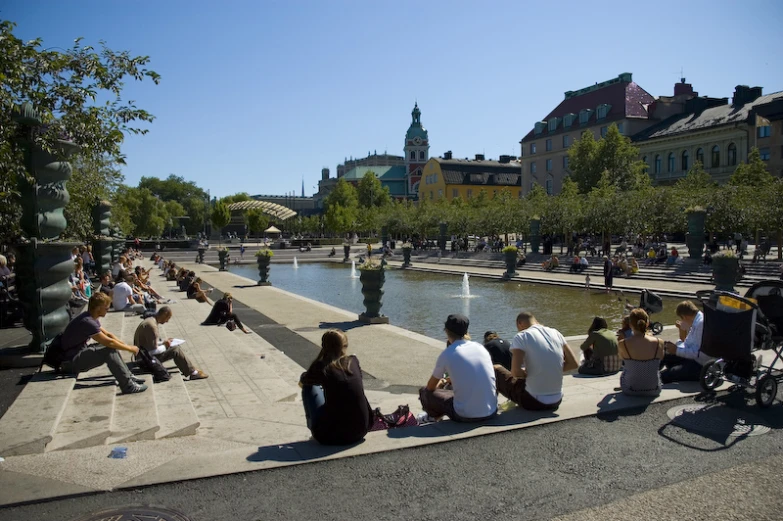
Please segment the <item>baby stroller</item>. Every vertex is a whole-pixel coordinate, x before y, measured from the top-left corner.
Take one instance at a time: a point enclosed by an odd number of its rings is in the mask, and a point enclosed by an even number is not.
[[[714,390],[724,381],[729,381],[741,387],[755,390],[756,401],[760,407],[769,407],[777,396],[778,380],[783,374],[782,370],[774,368],[783,353],[783,337],[779,330],[783,300],[783,284],[778,281],[762,281],[751,287],[745,297],[721,291],[700,291],[696,293],[704,308],[704,326],[701,349],[706,355],[717,358],[703,366],[700,377],[701,388],[709,391]],[[769,365],[762,365],[762,357],[758,350],[772,350],[775,356]],[[766,315],[766,311],[770,311],[773,321]]]
[[[642,289],[641,294],[639,307],[650,315],[658,313],[663,310],[663,302],[661,297],[656,294],[651,292],[646,289]],[[663,330],[663,324],[659,322],[651,322],[650,329],[654,335],[659,335]]]

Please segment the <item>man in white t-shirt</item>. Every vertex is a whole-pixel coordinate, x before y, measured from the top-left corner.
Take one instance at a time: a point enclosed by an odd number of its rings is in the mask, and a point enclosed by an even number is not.
[[[445,331],[447,338],[447,347],[439,356],[432,374],[426,386],[420,389],[420,401],[425,412],[433,419],[439,419],[446,415],[454,421],[471,422],[484,420],[497,414],[497,396],[494,372],[490,355],[482,345],[471,341],[468,335],[469,320],[465,315],[454,314],[448,316],[445,325]]]
[[[498,392],[525,409],[537,411],[546,410],[557,410],[562,400],[562,382],[564,373],[578,368],[578,364],[560,331],[539,324],[531,313],[521,312],[517,318],[516,324],[519,332],[511,342],[512,366],[510,371],[499,365],[494,365]]]
[[[115,311],[132,311],[138,314],[142,314],[145,310],[145,306],[140,302],[138,302],[137,298],[127,281],[121,281],[116,283],[113,289],[112,300],[113,307]]]

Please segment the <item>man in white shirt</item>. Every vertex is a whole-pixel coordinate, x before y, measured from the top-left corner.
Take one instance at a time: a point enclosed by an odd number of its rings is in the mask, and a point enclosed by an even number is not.
[[[515,323],[519,332],[511,342],[512,366],[510,371],[499,365],[494,365],[498,392],[525,409],[535,411],[548,410],[553,411],[558,409],[562,399],[562,381],[564,373],[578,368],[578,364],[560,331],[539,324],[530,312],[520,312]]]
[[[679,303],[675,311],[679,319],[676,323],[679,329],[680,340],[676,344],[668,341],[663,345],[666,353],[662,361],[661,380],[663,384],[680,381],[698,381],[702,366],[713,359],[701,352],[701,345],[703,330],[704,315],[690,300]]]
[[[132,311],[138,314],[142,314],[145,310],[145,306],[140,301],[140,297],[134,294],[133,290],[130,286],[127,281],[121,281],[116,283],[113,289],[112,300],[113,307],[115,311]]]
[[[453,314],[448,316],[445,325],[445,331],[447,338],[447,347],[439,356],[432,374],[426,386],[420,389],[420,401],[425,412],[432,418],[436,420],[446,416],[455,421],[466,422],[480,421],[494,416],[497,411],[497,398],[494,373],[490,355],[482,345],[471,341],[468,335],[469,320],[465,315]]]

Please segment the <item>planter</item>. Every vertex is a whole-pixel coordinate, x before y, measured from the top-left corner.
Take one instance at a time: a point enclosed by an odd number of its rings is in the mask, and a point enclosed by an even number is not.
[[[715,256],[712,261],[713,279],[717,290],[730,292],[734,292],[734,285],[737,281],[739,273],[739,262],[737,258]]]
[[[506,267],[506,271],[503,276],[504,278],[508,279],[515,275],[516,273],[515,269],[517,260],[517,252],[508,252],[503,254]]]
[[[344,262],[348,261],[350,256],[350,252],[351,248],[350,245],[343,245],[344,255]]]
[[[198,248],[197,253],[197,263],[204,263],[204,257],[206,250],[205,248]]]
[[[704,238],[706,211],[692,211],[687,214],[688,235],[686,242],[691,259],[700,259],[704,248]]]
[[[67,326],[70,318],[66,307],[72,293],[68,277],[73,272],[74,264],[70,257],[71,250],[80,243],[44,243],[34,239],[31,242],[17,245],[18,252],[17,271],[17,290],[24,309],[24,325],[33,334],[30,347],[33,352],[44,352],[48,343]]]
[[[271,257],[263,255],[256,257],[259,276],[259,280],[257,285],[262,286],[268,286],[272,284],[268,281],[270,269],[270,265]]]
[[[530,236],[529,241],[532,253],[539,253],[540,237],[540,226],[541,224],[540,219],[531,219],[530,224]]]
[[[403,248],[403,257],[404,261],[402,266],[407,268],[407,267],[411,266],[411,262],[410,261],[412,248]]]
[[[219,262],[220,264],[219,270],[222,271],[226,271],[226,260],[228,255],[228,251],[218,251]]]
[[[385,273],[384,269],[374,269],[370,270],[360,270],[360,280],[362,284],[362,293],[364,297],[363,303],[365,307],[366,311],[359,315],[359,321],[366,323],[389,323],[388,317],[383,316],[379,313],[382,306],[383,287],[385,280]]]

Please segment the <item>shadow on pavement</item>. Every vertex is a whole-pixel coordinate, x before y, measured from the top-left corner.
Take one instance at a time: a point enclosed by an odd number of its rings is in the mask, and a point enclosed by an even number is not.
[[[644,413],[657,397],[633,397],[624,395],[621,391],[605,395],[597,405],[599,409],[597,415],[597,419],[605,422],[613,422],[617,420],[621,417],[632,416],[636,416]]]
[[[352,445],[338,446],[319,445],[315,440],[310,440],[277,445],[263,446],[258,448],[257,452],[250,455],[246,459],[251,462],[277,461],[282,462],[288,462],[305,461],[330,456],[349,449],[364,443],[364,439]]]
[[[364,326],[369,325],[360,321],[358,319],[353,321],[333,322],[321,322],[319,326],[320,329],[334,329],[332,328],[340,329],[344,331]]]

